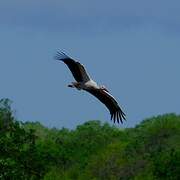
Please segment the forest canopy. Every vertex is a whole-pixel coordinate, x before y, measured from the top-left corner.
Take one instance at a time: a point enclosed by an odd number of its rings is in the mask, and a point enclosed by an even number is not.
[[[88,121],[72,130],[64,128],[59,129],[55,128],[49,128],[44,126],[39,122],[23,122],[16,119],[11,108],[11,101],[8,99],[0,99],[0,179],[7,179],[32,180],[36,179],[51,180],[73,180],[77,179],[84,180],[97,180],[101,179],[114,180],[118,179],[127,180],[131,179],[140,180],[152,180],[156,179],[169,180],[180,180],[180,116],[175,114],[168,114],[152,117],[144,120],[133,128],[120,129],[107,123],[103,123],[99,121]]]

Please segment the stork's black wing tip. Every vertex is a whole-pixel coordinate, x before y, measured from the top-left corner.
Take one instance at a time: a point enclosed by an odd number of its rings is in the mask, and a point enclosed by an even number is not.
[[[111,112],[111,121],[112,119],[115,124],[116,120],[119,125],[120,121],[123,125],[123,120],[126,120],[126,116],[125,113],[120,110],[119,110],[115,112]]]
[[[55,56],[54,57],[55,60],[62,60],[70,58],[65,54],[65,53],[61,51],[57,51]]]

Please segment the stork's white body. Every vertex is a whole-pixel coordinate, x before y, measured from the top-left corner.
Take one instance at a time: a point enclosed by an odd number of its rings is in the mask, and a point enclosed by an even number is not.
[[[91,79],[89,81],[83,82],[79,82],[80,86],[79,84],[80,89],[86,90],[89,89],[93,88],[98,89],[100,88],[96,82]]]

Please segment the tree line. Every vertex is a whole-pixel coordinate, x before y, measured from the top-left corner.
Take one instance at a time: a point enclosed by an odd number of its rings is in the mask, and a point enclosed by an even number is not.
[[[77,126],[76,129],[70,130],[66,128],[56,129],[58,128],[48,128],[37,122],[23,122],[16,119],[11,108],[11,101],[8,99],[0,99],[0,179],[37,180],[41,179],[46,180],[100,180],[129,180],[133,179],[138,180],[152,180],[156,179],[169,180],[180,180],[180,116],[175,114],[167,114],[146,119],[134,128],[121,129],[99,121],[89,121]]]

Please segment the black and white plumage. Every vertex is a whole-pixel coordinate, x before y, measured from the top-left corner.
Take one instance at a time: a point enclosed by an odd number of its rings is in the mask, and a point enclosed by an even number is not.
[[[115,99],[104,86],[100,86],[94,81],[93,81],[87,73],[83,65],[80,63],[74,60],[62,52],[57,52],[55,59],[63,61],[66,65],[67,65],[76,81],[77,82],[71,82],[73,83],[67,86],[70,87],[75,88],[79,90],[84,90],[95,96],[98,99],[109,109],[111,116],[111,120],[113,119],[114,123],[117,119],[118,124],[119,122],[123,123],[123,118],[125,121],[125,115],[124,113],[119,106],[116,100]]]

